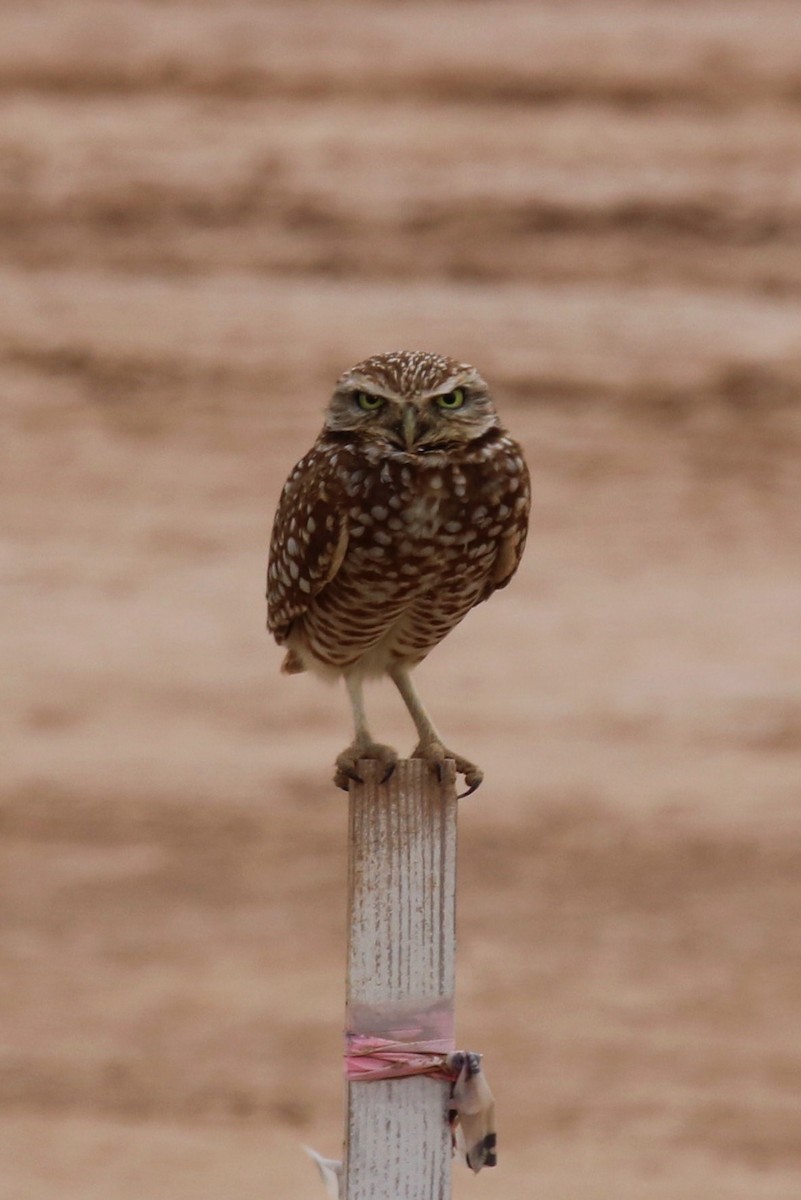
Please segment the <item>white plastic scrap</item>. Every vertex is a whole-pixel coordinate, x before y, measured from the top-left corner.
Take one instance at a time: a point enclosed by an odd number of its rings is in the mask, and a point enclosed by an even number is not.
[[[471,1052],[458,1052],[448,1056],[449,1065],[459,1072],[453,1087],[449,1104],[449,1118],[453,1132],[455,1151],[476,1174],[484,1166],[491,1167],[497,1165],[497,1137],[495,1125],[495,1103],[481,1066],[481,1055]]]
[[[313,1148],[304,1145],[303,1149],[315,1163],[325,1186],[327,1195],[333,1200],[339,1200],[340,1194],[340,1182],[342,1178],[343,1166],[341,1161],[325,1158],[318,1154]]]

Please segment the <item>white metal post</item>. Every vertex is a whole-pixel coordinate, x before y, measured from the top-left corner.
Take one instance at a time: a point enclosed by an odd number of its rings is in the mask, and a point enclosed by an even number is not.
[[[365,782],[351,784],[349,806],[349,936],[346,1020],[349,1031],[392,1039],[399,1030],[418,1029],[421,1040],[453,1036],[455,969],[455,896],[457,807],[453,771],[441,784],[429,763],[401,759],[387,784],[379,784],[380,766],[372,762],[359,764]],[[451,1140],[445,1113],[451,1085],[422,1076],[348,1084],[344,1200],[450,1200]]]

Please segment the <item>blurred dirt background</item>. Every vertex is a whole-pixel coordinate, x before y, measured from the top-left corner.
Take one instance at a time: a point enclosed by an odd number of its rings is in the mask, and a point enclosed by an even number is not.
[[[455,1196],[516,1200],[799,1200],[801,1181],[801,31],[796,0],[354,3],[161,0],[6,0],[0,11],[0,386],[3,606],[0,990],[0,1198],[13,1200],[313,1200],[323,1193],[300,1143],[334,1155],[340,1147],[346,800],[329,785],[333,757],[350,735],[345,695],[306,677],[279,677],[280,652],[264,634],[263,577],[271,515],[283,477],[317,432],[333,378],[354,360],[381,349],[419,345],[476,362],[530,456],[536,500],[529,554],[513,587],[473,615],[418,672],[423,692],[454,746],[467,746],[486,770],[486,785],[461,809],[459,1038],[485,1052],[500,1111],[501,1166],[455,1180]],[[387,688],[373,688],[376,734],[411,749],[411,727]]]

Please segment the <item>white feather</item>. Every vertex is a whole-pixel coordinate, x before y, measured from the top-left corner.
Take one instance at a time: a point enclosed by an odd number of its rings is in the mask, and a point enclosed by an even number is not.
[[[322,1157],[311,1147],[304,1145],[303,1149],[315,1163],[318,1169],[329,1197],[333,1200],[339,1200],[340,1194],[340,1181],[342,1176],[343,1166],[342,1162]]]

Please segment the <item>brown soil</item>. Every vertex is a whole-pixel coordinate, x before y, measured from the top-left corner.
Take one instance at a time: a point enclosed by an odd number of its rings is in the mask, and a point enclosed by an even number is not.
[[[476,362],[531,460],[536,502],[529,554],[513,587],[473,614],[418,672],[423,693],[454,746],[470,746],[487,778],[461,812],[459,987],[460,1040],[483,1051],[500,1110],[501,1167],[478,1178],[457,1175],[454,1195],[526,1200],[798,1200],[801,1181],[801,32],[796,2],[380,3],[27,0],[0,10],[0,361],[5,599],[0,964],[0,1196],[6,1200],[310,1200],[323,1194],[300,1143],[334,1154],[340,1141],[345,867],[344,799],[330,785],[332,759],[350,734],[344,696],[307,677],[279,677],[280,652],[263,633],[262,579],[271,514],[285,473],[314,436],[332,379],[349,363],[378,349],[422,345]],[[375,732],[408,750],[412,733],[395,697],[372,689]]]

